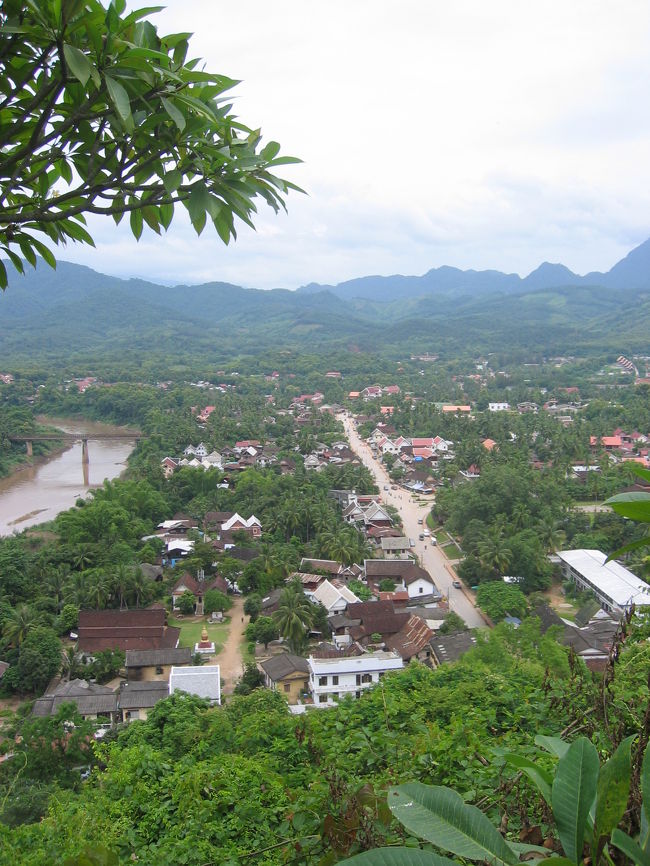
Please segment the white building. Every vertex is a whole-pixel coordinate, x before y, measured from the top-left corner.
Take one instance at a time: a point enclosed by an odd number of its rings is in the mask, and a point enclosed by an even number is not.
[[[361,600],[343,584],[336,586],[328,580],[324,580],[311,595],[312,600],[323,605],[327,611],[328,617],[345,612],[349,603],[357,603]]]
[[[511,408],[508,402],[490,402],[488,405],[488,410],[491,412],[503,411],[507,411]]]
[[[565,579],[570,579],[581,589],[592,590],[605,611],[617,614],[623,613],[633,605],[646,606],[650,605],[650,586],[616,561],[606,562],[606,554],[598,550],[578,549],[557,552]]]
[[[172,666],[169,681],[169,695],[179,690],[208,700],[213,704],[221,704],[220,677],[220,665],[202,665],[200,666]]]
[[[309,687],[316,707],[333,706],[338,699],[350,695],[360,697],[362,691],[375,685],[385,673],[403,668],[404,664],[400,655],[395,652],[378,651],[354,657],[332,658],[315,658],[310,656],[308,660],[309,670]]]

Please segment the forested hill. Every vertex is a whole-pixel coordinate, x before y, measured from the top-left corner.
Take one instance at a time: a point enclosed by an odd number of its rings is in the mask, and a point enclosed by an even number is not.
[[[312,283],[298,289],[302,293],[312,293],[327,290],[344,300],[359,299],[386,302],[429,295],[440,297],[449,296],[475,297],[496,294],[518,294],[529,291],[576,286],[615,289],[650,289],[650,239],[648,239],[605,273],[595,271],[583,276],[577,275],[564,265],[545,262],[524,278],[494,270],[476,271],[445,266],[433,269],[421,276],[368,276],[343,282],[335,286]]]
[[[578,353],[592,351],[636,352],[645,350],[650,319],[650,240],[604,275],[591,274],[592,284],[559,266],[542,266],[525,279],[495,272],[474,272],[468,283],[456,284],[451,267],[429,273],[446,280],[444,289],[410,291],[391,299],[383,289],[370,291],[371,281],[399,281],[412,287],[428,277],[365,278],[361,282],[373,298],[341,297],[346,284],[317,291],[257,290],[220,282],[171,287],[140,280],[122,280],[62,261],[55,272],[40,261],[36,270],[27,267],[24,277],[10,270],[9,288],[0,297],[0,349],[5,365],[41,362],[89,363],[119,355],[134,360],[154,356],[189,365],[196,358],[218,362],[240,355],[284,348],[325,352],[371,350],[399,358],[410,351],[431,351],[455,354],[510,350],[514,353]]]

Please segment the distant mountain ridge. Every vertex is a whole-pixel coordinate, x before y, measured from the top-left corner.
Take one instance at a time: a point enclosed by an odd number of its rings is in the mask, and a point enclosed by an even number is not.
[[[345,300],[362,299],[384,302],[433,294],[449,295],[456,292],[463,295],[512,294],[528,290],[557,288],[571,286],[593,286],[615,289],[650,289],[650,238],[633,250],[607,272],[591,272],[583,276],[577,275],[564,265],[545,262],[524,278],[494,270],[466,270],[445,266],[433,269],[421,276],[369,276],[346,281],[334,286],[312,283],[297,289],[303,293],[311,293],[327,290]]]
[[[92,369],[99,357],[110,370],[111,357],[129,358],[139,365],[154,363],[163,376],[166,364],[196,365],[196,361],[220,363],[243,354],[261,355],[281,348],[312,353],[363,351],[401,357],[412,351],[436,351],[450,354],[512,351],[528,358],[531,353],[574,353],[582,351],[646,352],[650,317],[650,239],[628,254],[608,272],[576,275],[563,265],[544,263],[525,278],[496,271],[464,271],[449,267],[436,268],[421,276],[366,277],[331,286],[312,284],[294,292],[285,289],[259,290],[222,282],[183,286],[160,285],[140,279],[124,280],[78,265],[60,261],[55,272],[42,262],[21,276],[8,263],[9,287],[0,297],[0,356],[5,364],[30,365],[34,363]]]

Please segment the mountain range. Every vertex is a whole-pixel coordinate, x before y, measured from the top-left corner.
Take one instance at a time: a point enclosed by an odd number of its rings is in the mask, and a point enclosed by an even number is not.
[[[607,273],[591,272],[584,276],[577,275],[564,265],[545,262],[523,279],[518,274],[508,274],[493,270],[462,270],[447,266],[433,269],[421,276],[368,276],[343,282],[335,286],[312,283],[303,287],[297,291],[312,293],[327,290],[345,300],[351,300],[359,298],[383,302],[432,294],[454,294],[474,297],[481,294],[515,294],[540,289],[562,288],[572,286],[595,286],[613,289],[650,289],[650,239],[648,239],[611,268]]]
[[[311,284],[294,291],[279,289],[264,291],[221,282],[169,287],[138,279],[124,280],[61,260],[55,272],[42,262],[21,276],[8,265],[9,287],[0,297],[0,351],[4,365],[58,364],[68,368],[95,365],[98,359],[129,358],[137,365],[156,357],[160,371],[166,363],[182,368],[195,367],[197,361],[221,363],[243,354],[260,354],[279,349],[313,352],[368,351],[399,357],[413,351],[434,351],[453,355],[494,351],[522,356],[534,354],[647,351],[650,319],[650,239],[632,251],[606,273],[575,274],[561,264],[544,263],[525,278],[496,271],[466,271],[444,266],[420,276],[369,276],[330,286]]]

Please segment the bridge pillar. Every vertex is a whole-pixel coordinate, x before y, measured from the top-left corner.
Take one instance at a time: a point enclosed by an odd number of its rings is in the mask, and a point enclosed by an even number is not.
[[[89,464],[88,443],[88,438],[82,438],[82,464]]]
[[[26,440],[26,453],[28,457],[33,457],[33,444],[31,440]]]

